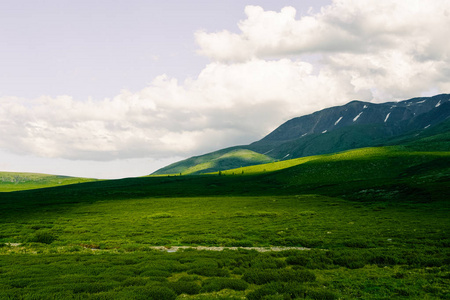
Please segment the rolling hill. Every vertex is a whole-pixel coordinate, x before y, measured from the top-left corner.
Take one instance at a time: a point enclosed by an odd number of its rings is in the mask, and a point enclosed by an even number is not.
[[[85,182],[96,181],[96,179],[85,178],[64,176],[33,173],[5,172],[0,172],[0,192],[7,192],[23,190],[34,189],[73,184],[81,183]]]
[[[415,98],[403,101],[377,104],[359,101],[353,101],[345,105],[325,109],[312,114],[292,119],[286,122],[262,139],[249,145],[232,147],[207,154],[187,159],[156,171],[151,175],[176,174],[199,174],[226,170],[273,161],[323,154],[365,147],[403,144],[418,149],[426,147],[429,151],[438,150],[444,151],[450,149],[449,135],[450,121],[450,94],[444,94],[431,97]]]

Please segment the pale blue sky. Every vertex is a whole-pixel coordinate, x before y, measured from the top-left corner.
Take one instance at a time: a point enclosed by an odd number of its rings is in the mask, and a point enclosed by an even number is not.
[[[196,77],[207,63],[209,59],[196,54],[197,46],[194,39],[194,32],[201,29],[211,32],[225,30],[237,32],[237,21],[245,18],[244,9],[246,5],[260,5],[266,9],[279,11],[283,6],[292,6],[297,8],[299,14],[307,12],[310,7],[319,8],[330,1],[309,0],[305,1],[252,1],[232,0],[220,1],[200,0],[192,1],[169,0],[163,1],[131,0],[52,0],[48,1],[32,0],[7,0],[0,3],[0,95],[14,96],[31,98],[43,95],[55,96],[60,95],[69,95],[77,99],[82,100],[90,96],[94,98],[115,97],[123,88],[135,91],[142,89],[158,75],[165,74],[183,80],[187,77]]]

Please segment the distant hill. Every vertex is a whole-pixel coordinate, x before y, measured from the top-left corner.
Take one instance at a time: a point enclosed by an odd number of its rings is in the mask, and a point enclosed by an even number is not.
[[[151,175],[174,174],[198,174],[231,169],[274,161],[336,152],[365,147],[391,145],[405,145],[416,150],[439,151],[445,151],[450,149],[449,133],[450,125],[450,94],[442,94],[436,96],[415,98],[398,102],[390,102],[377,104],[359,101],[353,101],[345,105],[328,108],[314,113],[289,120],[262,139],[249,145],[232,147],[207,154],[187,159],[156,171]]]
[[[214,172],[221,170],[226,170],[235,168],[267,163],[275,161],[272,157],[246,149],[242,149],[238,147],[234,147],[221,150],[204,155],[194,157],[172,164],[157,171],[152,175],[169,174],[181,174],[185,175],[190,174],[198,174]]]
[[[97,179],[64,176],[33,173],[4,172],[3,172],[0,172],[0,192],[7,192],[25,190],[36,189],[59,186],[73,184],[95,181],[97,181]]]

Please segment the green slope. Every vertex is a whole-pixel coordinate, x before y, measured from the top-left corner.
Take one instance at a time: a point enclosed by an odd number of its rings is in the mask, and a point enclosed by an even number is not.
[[[36,189],[58,186],[72,184],[76,184],[86,182],[95,181],[96,179],[63,176],[32,173],[4,172],[0,172],[0,192],[7,192],[23,190]]]
[[[151,175],[178,174],[186,175],[191,174],[198,174],[224,170],[245,166],[266,163],[273,161],[271,157],[250,150],[233,147],[201,156],[188,159],[168,166],[168,167],[161,169]]]
[[[197,176],[165,176],[134,178],[93,182],[41,190],[13,193],[9,196],[19,201],[15,204],[29,207],[42,201],[54,203],[75,202],[90,202],[105,199],[116,199],[150,197],[178,197],[222,195],[226,196],[239,195],[290,195],[309,193],[343,197],[357,198],[359,192],[376,187],[381,189],[407,193],[420,190],[422,194],[431,193],[430,199],[442,197],[448,190],[448,180],[450,176],[450,152],[415,152],[393,147],[382,147],[353,150],[331,155],[324,155],[278,162],[235,170],[235,176],[227,176],[234,171],[222,171],[221,176],[217,174]],[[21,193],[28,196],[22,198]]]
[[[211,153],[187,159],[156,171],[151,175],[178,174],[199,174],[212,173],[220,171],[226,174],[238,174],[243,171],[253,173],[275,170],[280,166],[291,166],[297,164],[297,160],[286,160],[286,158],[299,157],[298,162],[308,161],[322,154],[330,155],[335,152],[364,147],[389,146],[398,146],[406,151],[450,151],[450,119],[436,126],[429,128],[411,132],[407,134],[388,139],[384,136],[386,128],[380,125],[364,125],[356,127],[347,127],[324,134],[314,134],[295,140],[280,144],[271,145],[268,141],[262,146],[247,146],[253,150],[245,149],[241,146],[225,149]],[[253,168],[239,169],[248,166],[256,166]],[[261,165],[272,161],[273,165]],[[281,162],[274,163],[279,160],[274,158],[281,158]]]

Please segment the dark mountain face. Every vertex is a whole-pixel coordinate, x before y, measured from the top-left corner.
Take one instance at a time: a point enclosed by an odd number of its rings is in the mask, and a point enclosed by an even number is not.
[[[443,94],[432,97],[415,98],[399,102],[391,102],[376,104],[358,101],[354,101],[342,106],[328,108],[308,115],[292,119],[283,124],[261,140],[249,145],[249,149],[258,152],[267,154],[277,159],[290,158],[341,151],[359,147],[364,147],[384,144],[386,140],[413,131],[424,130],[442,122],[450,117],[450,94]]]
[[[220,161],[228,152],[240,149],[250,150],[266,156],[265,160],[279,160],[331,153],[363,147],[406,144],[404,143],[413,143],[417,149],[426,149],[430,151],[449,151],[450,101],[450,94],[443,94],[432,97],[413,98],[405,101],[376,104],[359,101],[353,101],[345,105],[329,108],[307,115],[289,120],[262,139],[247,146],[239,146],[187,159],[157,171],[153,174],[170,174],[184,172],[190,168],[209,162],[215,162],[217,170],[226,170],[222,165],[230,166],[228,169],[245,165],[259,164],[253,160],[231,164],[228,157],[226,161]]]

